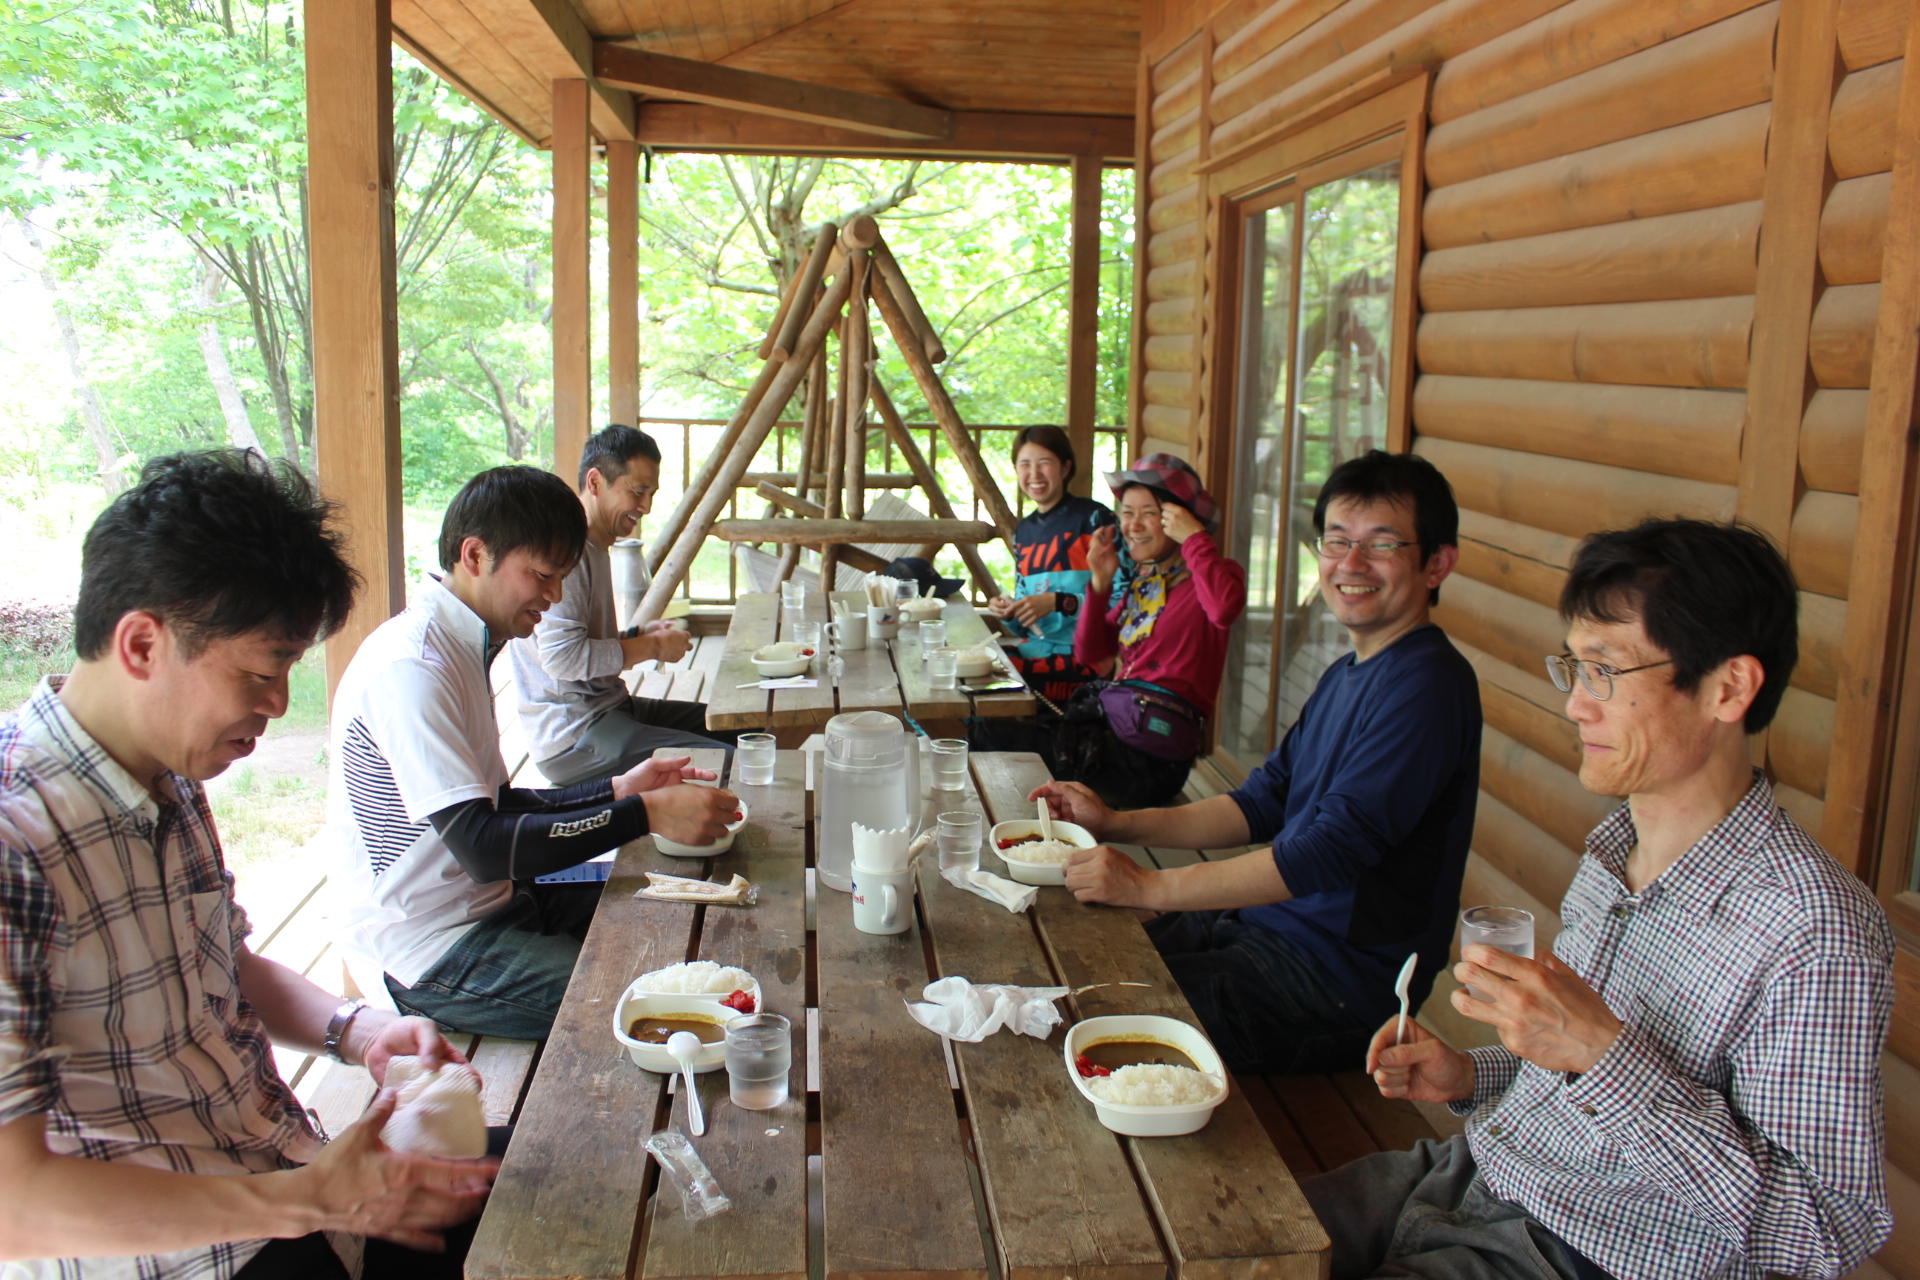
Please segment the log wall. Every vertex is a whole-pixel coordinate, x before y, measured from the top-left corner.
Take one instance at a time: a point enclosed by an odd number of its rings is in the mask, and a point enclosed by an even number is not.
[[[1429,67],[1411,421],[1413,446],[1449,475],[1463,508],[1461,565],[1435,616],[1479,670],[1486,719],[1483,788],[1466,896],[1529,905],[1549,920],[1590,826],[1610,807],[1578,786],[1574,734],[1540,661],[1564,636],[1554,607],[1567,560],[1583,533],[1661,513],[1757,519],[1784,544],[1801,586],[1802,657],[1775,724],[1759,746],[1787,807],[1808,830],[1823,831],[1844,665],[1846,623],[1904,55],[1912,0],[1233,0],[1154,0],[1144,26],[1141,116],[1144,298],[1138,330],[1136,446],[1175,448],[1220,482],[1232,453],[1233,408],[1214,387],[1230,387],[1234,321],[1217,303],[1233,270],[1218,251],[1228,195],[1247,192],[1244,160],[1208,164],[1360,81],[1415,64]],[[1920,1107],[1891,1110],[1892,1181],[1920,1188]],[[1920,1222],[1911,1219],[1866,1274],[1920,1278]],[[1909,1054],[1889,1053],[1889,1082],[1920,1080]],[[1756,347],[1804,365],[1804,377],[1750,358]],[[1867,869],[1870,850],[1840,846],[1837,858]]]

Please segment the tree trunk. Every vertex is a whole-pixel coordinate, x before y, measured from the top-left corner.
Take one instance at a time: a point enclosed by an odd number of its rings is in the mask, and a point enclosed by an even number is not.
[[[109,497],[114,497],[127,487],[127,479],[98,395],[89,378],[76,324],[62,294],[56,277],[47,262],[43,245],[32,223],[23,215],[16,215],[16,221],[39,260],[37,272],[49,298],[75,385],[79,393],[83,423],[94,449],[101,482]]]
[[[199,344],[209,378],[215,390],[226,424],[229,443],[235,447],[264,453],[233,374],[221,334],[212,312],[226,278],[215,263],[203,253],[198,258],[201,274],[200,285],[196,302],[206,315],[199,328]]]

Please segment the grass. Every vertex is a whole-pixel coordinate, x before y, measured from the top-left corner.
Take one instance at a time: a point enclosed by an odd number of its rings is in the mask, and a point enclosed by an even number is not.
[[[73,654],[70,647],[62,646],[51,655],[11,639],[0,639],[0,715],[7,714],[27,700],[42,677],[51,674],[63,674],[72,668]]]
[[[324,767],[316,767],[316,776],[287,773],[262,774],[243,767],[230,784],[220,788],[213,800],[222,845],[229,868],[262,870],[284,864],[314,837],[324,821],[325,780]]]

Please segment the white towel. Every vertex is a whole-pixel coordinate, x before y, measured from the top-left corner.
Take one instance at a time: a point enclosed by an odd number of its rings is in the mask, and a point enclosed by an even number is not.
[[[1024,885],[981,869],[967,870],[956,866],[942,870],[942,877],[950,884],[994,902],[1015,913],[1026,911],[1037,897],[1037,887]]]

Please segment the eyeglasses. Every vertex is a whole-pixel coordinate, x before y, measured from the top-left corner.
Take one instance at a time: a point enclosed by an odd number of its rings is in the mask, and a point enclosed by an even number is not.
[[[1674,659],[1665,660],[1624,669],[1593,661],[1574,658],[1570,653],[1546,656],[1545,661],[1548,673],[1555,687],[1562,692],[1571,692],[1576,675],[1582,687],[1596,700],[1605,701],[1612,697],[1615,677],[1673,664]]]
[[[1383,538],[1358,541],[1339,536],[1321,536],[1312,540],[1309,545],[1323,558],[1336,559],[1344,558],[1355,546],[1360,547],[1367,558],[1376,560],[1390,558],[1403,548],[1418,545],[1416,542]]]

